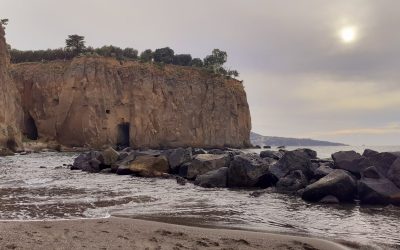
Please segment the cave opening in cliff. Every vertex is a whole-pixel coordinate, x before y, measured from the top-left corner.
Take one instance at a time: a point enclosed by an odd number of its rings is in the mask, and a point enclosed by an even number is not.
[[[38,132],[37,127],[35,121],[29,113],[25,121],[25,134],[28,139],[33,140],[37,140],[39,136],[38,137]]]
[[[117,145],[120,148],[125,148],[130,146],[130,123],[125,122],[118,125]]]

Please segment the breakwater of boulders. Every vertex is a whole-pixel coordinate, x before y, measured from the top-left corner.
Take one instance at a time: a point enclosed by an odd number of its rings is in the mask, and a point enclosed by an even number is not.
[[[70,169],[75,170],[80,170],[93,173],[114,173],[120,175],[131,175],[149,178],[168,178],[175,179],[179,184],[184,185],[188,182],[207,188],[252,188],[251,196],[261,196],[264,189],[270,188],[276,191],[296,195],[309,202],[332,203],[346,203],[358,201],[362,204],[400,205],[400,152],[384,152],[380,153],[372,150],[366,150],[362,155],[353,151],[343,151],[332,154],[332,158],[326,159],[319,159],[315,151],[308,149],[299,149],[291,151],[281,150],[277,151],[267,150],[258,153],[245,153],[239,150],[226,148],[220,149],[180,148],[165,150],[137,150],[126,148],[118,152],[111,147],[102,151],[92,151],[80,154],[75,160]]]

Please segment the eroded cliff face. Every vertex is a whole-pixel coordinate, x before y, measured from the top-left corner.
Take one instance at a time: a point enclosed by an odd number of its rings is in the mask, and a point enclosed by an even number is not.
[[[156,65],[136,62],[120,62],[111,58],[82,57],[69,61],[60,61],[45,63],[32,63],[13,65],[11,71],[19,91],[24,112],[24,121],[21,125],[23,132],[32,138],[36,128],[39,138],[55,140],[64,145],[71,146],[88,146],[98,148],[108,145],[128,145],[139,148],[179,147],[177,146],[216,147],[228,146],[235,147],[244,147],[250,144],[249,137],[251,126],[250,114],[245,92],[241,83],[235,80],[214,76],[197,69],[168,65],[161,67]]]
[[[19,106],[19,96],[16,87],[9,74],[9,57],[6,44],[5,38],[5,34],[2,25],[0,25],[0,150],[7,148],[15,150],[20,146],[21,140],[20,134],[18,129],[19,119],[21,116],[21,110]]]

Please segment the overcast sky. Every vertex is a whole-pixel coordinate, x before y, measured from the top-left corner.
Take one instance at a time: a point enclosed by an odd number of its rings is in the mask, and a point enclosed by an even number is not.
[[[78,33],[85,36],[88,45],[99,46],[111,44],[122,47],[132,47],[141,51],[148,48],[152,49],[169,46],[177,53],[190,53],[195,57],[204,57],[217,47],[228,52],[228,66],[239,71],[245,86],[251,111],[253,131],[266,135],[312,138],[342,142],[354,145],[400,145],[400,1],[396,0],[304,0],[300,1],[284,0],[146,0],[139,1],[131,0],[0,0],[0,17],[11,19],[7,28],[7,40],[16,49],[41,49],[63,47],[66,35]],[[352,28],[351,42],[345,43],[339,32],[346,28]]]

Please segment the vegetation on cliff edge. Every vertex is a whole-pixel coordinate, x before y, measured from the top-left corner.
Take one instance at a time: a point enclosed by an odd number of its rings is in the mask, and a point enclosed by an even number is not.
[[[82,55],[94,55],[106,57],[113,57],[120,61],[127,60],[137,60],[144,62],[162,64],[171,64],[181,66],[186,66],[202,68],[213,73],[229,77],[238,77],[239,73],[235,70],[226,69],[224,66],[228,56],[226,52],[215,48],[210,55],[206,56],[203,60],[199,58],[194,58],[189,54],[175,54],[174,50],[168,47],[156,49],[155,51],[148,49],[139,54],[138,50],[131,48],[122,48],[110,45],[98,48],[86,47],[85,36],[76,35],[69,35],[65,42],[66,46],[64,48],[41,50],[30,50],[24,51],[10,48],[11,63],[36,62],[41,62],[57,60],[69,60]]]

